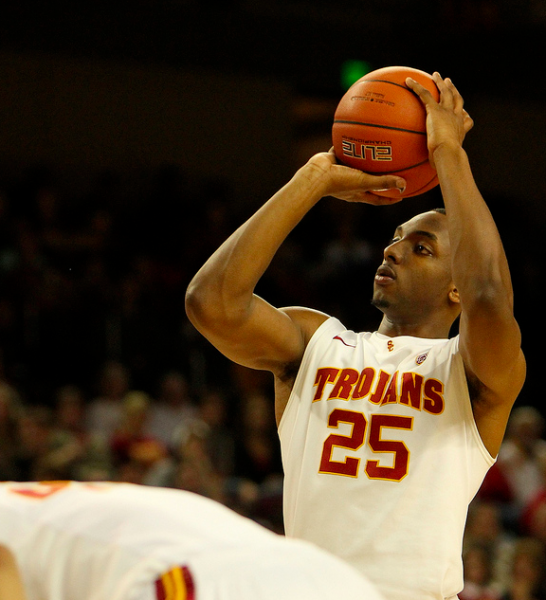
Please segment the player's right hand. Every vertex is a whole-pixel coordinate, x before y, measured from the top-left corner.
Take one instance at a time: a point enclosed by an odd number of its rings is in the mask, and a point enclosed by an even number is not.
[[[300,175],[308,178],[321,189],[322,196],[332,196],[348,202],[356,202],[377,205],[386,205],[396,203],[400,201],[406,186],[405,180],[398,176],[391,175],[375,176],[341,164],[337,160],[333,148],[328,152],[316,153],[299,172]],[[400,191],[400,198],[389,198],[377,195],[373,192],[395,188]]]

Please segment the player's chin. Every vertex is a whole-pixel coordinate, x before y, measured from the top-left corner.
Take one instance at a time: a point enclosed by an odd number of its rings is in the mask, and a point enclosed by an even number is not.
[[[374,293],[371,301],[371,305],[381,310],[387,309],[391,306],[391,302],[388,299],[380,290],[374,289]]]

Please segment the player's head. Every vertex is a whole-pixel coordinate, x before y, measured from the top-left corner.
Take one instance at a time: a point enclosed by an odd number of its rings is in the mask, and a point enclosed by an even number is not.
[[[378,308],[390,319],[402,324],[419,324],[432,318],[440,324],[452,325],[460,311],[459,296],[452,279],[450,243],[447,226],[447,218],[443,209],[437,209],[417,215],[405,223],[397,227],[393,238],[384,250],[384,259],[375,276],[372,304]]]

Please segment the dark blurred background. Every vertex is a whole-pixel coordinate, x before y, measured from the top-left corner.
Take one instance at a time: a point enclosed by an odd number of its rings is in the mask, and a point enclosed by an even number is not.
[[[0,163],[2,247],[1,345],[6,376],[41,400],[66,378],[88,387],[102,361],[114,357],[133,364],[138,381],[149,386],[166,362],[184,369],[193,385],[203,385],[190,356],[201,341],[190,332],[183,313],[183,292],[190,277],[218,243],[291,175],[313,152],[329,148],[332,113],[345,88],[343,73],[355,63],[373,69],[398,63],[453,77],[477,126],[466,139],[476,178],[498,221],[513,269],[517,311],[531,368],[524,396],[542,410],[537,353],[543,334],[538,302],[543,251],[540,232],[544,221],[542,159],[546,117],[544,106],[545,79],[539,67],[546,31],[546,5],[543,1],[443,0],[436,2],[325,0],[246,1],[148,0],[86,3],[20,1],[0,8]],[[355,328],[379,317],[368,307],[369,273],[357,274],[358,284],[341,295],[334,281],[341,273],[333,240],[352,235],[362,245],[360,261],[376,263],[378,254],[370,258],[400,220],[426,206],[441,202],[436,191],[387,210],[347,207],[327,201],[297,229],[263,286],[271,301],[286,304],[305,302],[326,310],[338,305]],[[300,268],[310,286],[294,286],[291,277]]]
[[[332,0],[122,0],[68,3],[21,1],[0,6],[0,384],[0,474],[0,478],[107,477],[172,485],[175,470],[179,485],[215,496],[203,468],[205,450],[183,450],[196,460],[181,460],[182,447],[192,436],[204,440],[202,424],[215,431],[213,472],[260,485],[281,472],[273,423],[271,377],[236,367],[218,354],[188,323],[183,308],[185,290],[193,274],[224,239],[285,182],[315,152],[329,149],[333,112],[346,87],[347,72],[402,64],[451,77],[462,93],[476,126],[465,141],[478,183],[498,223],[512,268],[518,317],[530,371],[518,405],[533,407],[546,416],[540,375],[544,329],[541,284],[544,260],[544,139],[546,135],[545,82],[542,65],[546,35],[545,0]],[[380,314],[369,305],[373,274],[395,226],[416,212],[441,205],[438,189],[388,208],[348,205],[328,198],[318,205],[289,237],[257,290],[275,305],[303,304],[335,314],[353,329],[376,328]],[[107,450],[96,463],[86,435],[102,431]],[[143,443],[159,441],[167,451],[153,450],[130,450],[130,439]],[[231,492],[243,503],[255,493],[244,487]],[[178,425],[174,437],[160,439],[167,423]],[[149,475],[152,462],[160,472],[166,456],[170,467],[161,475]]]

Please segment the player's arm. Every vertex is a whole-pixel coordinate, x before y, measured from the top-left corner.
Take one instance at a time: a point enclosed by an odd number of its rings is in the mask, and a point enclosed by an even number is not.
[[[436,73],[434,77],[441,93],[440,103],[436,103],[426,91],[417,84],[409,84],[421,98],[427,108],[427,129],[430,155],[437,171],[447,213],[452,259],[453,280],[458,290],[461,304],[460,345],[470,383],[475,385],[477,392],[473,402],[475,419],[483,441],[490,453],[494,456],[498,453],[512,406],[523,385],[525,377],[525,362],[521,348],[521,334],[513,312],[513,292],[508,264],[500,236],[492,216],[474,181],[467,155],[462,146],[465,134],[472,126],[472,121],[464,109],[462,97],[449,79],[444,80]]]
[[[14,556],[5,546],[0,545],[0,600],[26,600],[24,589],[21,576]]]
[[[330,195],[349,201],[383,204],[392,203],[397,200],[379,197],[369,191],[405,186],[404,180],[394,176],[375,177],[337,164],[334,153],[330,152],[316,154],[296,173],[294,177],[233,234],[226,241],[208,260],[191,281],[186,294],[186,311],[189,318],[198,330],[228,358],[247,367],[268,370],[281,376],[286,367],[300,361],[308,340],[327,315],[307,309],[277,309],[255,294],[254,289],[282,243],[304,216],[322,197]]]

